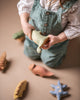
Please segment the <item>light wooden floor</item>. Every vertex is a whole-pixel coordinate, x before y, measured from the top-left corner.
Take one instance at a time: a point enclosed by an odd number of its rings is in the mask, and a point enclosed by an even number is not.
[[[2,52],[5,51],[7,52],[7,58],[10,62],[10,65],[8,69],[5,73],[0,72],[0,100],[13,100],[13,96],[14,90],[18,83],[23,80],[27,80],[29,83],[27,93],[23,99],[24,100],[56,100],[58,99],[50,94],[49,95],[49,91],[53,89],[50,86],[50,84],[57,84],[57,83],[59,79],[61,83],[66,84],[71,88],[68,91],[70,95],[69,97],[63,98],[63,100],[80,100],[80,94],[79,96],[80,90],[80,77],[79,79],[80,73],[80,38],[77,38],[69,42],[71,43],[69,44],[67,54],[61,66],[59,66],[59,69],[53,69],[49,68],[42,63],[43,62],[37,61],[33,61],[26,57],[23,52],[24,51],[24,47],[23,43],[19,43],[19,42],[12,39],[12,34],[20,30],[21,28],[20,22],[16,5],[18,1],[19,0],[1,0],[0,3],[0,56]],[[48,69],[54,73],[56,77],[58,77],[57,79],[53,78],[42,78],[38,76],[36,76],[32,73],[31,72],[28,68],[29,65],[33,63],[38,64]]]

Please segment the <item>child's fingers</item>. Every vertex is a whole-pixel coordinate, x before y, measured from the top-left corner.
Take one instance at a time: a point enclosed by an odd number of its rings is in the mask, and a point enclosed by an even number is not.
[[[31,25],[30,26],[30,27],[33,31],[35,28],[35,27]]]
[[[35,29],[32,25],[32,29],[34,30]]]
[[[32,34],[30,32],[29,37],[31,41],[32,39]]]
[[[49,44],[45,44],[47,45],[44,45],[40,48],[47,49],[49,46]]]
[[[52,41],[49,41],[49,42],[41,47],[44,49],[49,49],[52,45]]]
[[[50,48],[49,47],[49,46],[42,48],[45,49],[45,50]]]
[[[29,39],[32,40],[32,31],[30,31],[28,35]]]

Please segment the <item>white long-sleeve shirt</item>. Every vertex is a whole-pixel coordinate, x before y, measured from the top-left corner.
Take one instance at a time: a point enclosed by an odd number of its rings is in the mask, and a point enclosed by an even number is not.
[[[67,12],[62,14],[62,22],[61,22],[63,30],[65,26],[66,26],[65,30],[64,31],[64,32],[68,39],[72,39],[80,36],[80,0],[78,0]],[[30,13],[34,2],[34,0],[20,0],[17,5],[19,14],[20,15],[25,12]],[[48,9],[52,11],[52,12],[56,12],[60,6],[59,0],[56,0],[55,4],[53,1],[55,0],[52,0],[52,3],[51,0],[40,0],[40,5],[43,7],[48,10]],[[68,21],[69,23],[67,26],[66,25]]]

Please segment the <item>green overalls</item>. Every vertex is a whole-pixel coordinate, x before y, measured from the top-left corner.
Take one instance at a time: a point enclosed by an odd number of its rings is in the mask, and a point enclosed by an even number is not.
[[[40,0],[34,0],[34,4],[32,8],[32,10],[30,16],[31,19],[29,21],[30,24],[34,26],[36,30],[41,31],[45,36],[50,34],[57,35],[64,31],[64,29],[62,29],[61,22],[61,18],[62,14],[68,11],[71,6],[72,8],[72,6],[75,2],[77,0],[71,0],[66,2],[63,6],[65,9],[64,9],[60,7],[57,12],[53,12],[49,10],[44,9],[46,8],[41,7],[40,2]],[[61,64],[63,58],[66,53],[67,50],[68,40],[54,45],[48,49],[46,50],[42,49],[42,52],[39,54],[36,52],[37,46],[35,43],[26,36],[26,38],[24,44],[24,54],[32,59],[40,59],[40,57],[43,62],[44,63],[48,66],[51,67],[55,67],[59,65],[60,64]]]

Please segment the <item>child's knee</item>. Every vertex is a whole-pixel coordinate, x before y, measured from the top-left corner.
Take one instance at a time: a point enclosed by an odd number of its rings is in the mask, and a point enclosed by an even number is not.
[[[44,61],[42,62],[46,64],[45,65],[49,66],[47,67],[56,68],[57,67],[62,63],[57,61],[56,63],[54,60],[50,62],[44,62]]]
[[[31,59],[36,60],[40,58],[41,57],[37,54],[36,50],[35,50],[32,48],[25,46],[24,47],[24,54]]]
[[[57,63],[54,59],[52,60],[51,61],[46,59],[46,60],[42,58],[43,63],[49,67],[55,68],[58,62]]]
[[[60,57],[55,57],[51,56],[53,57],[47,56],[46,58],[43,54],[41,57],[41,58],[44,64],[52,68],[55,68],[59,66],[62,62],[63,57],[59,56]]]

